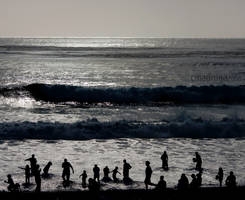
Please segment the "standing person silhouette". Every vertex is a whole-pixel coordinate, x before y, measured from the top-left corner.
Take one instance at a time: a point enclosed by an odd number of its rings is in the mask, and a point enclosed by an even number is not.
[[[113,181],[112,180],[109,176],[110,171],[107,165],[103,170],[104,174],[104,176],[102,180],[102,181],[107,182]]]
[[[84,187],[84,189],[87,185],[86,181],[87,177],[87,174],[85,169],[83,172],[79,177],[79,179],[82,175],[82,187]]]
[[[41,177],[40,172],[41,174],[41,168],[40,170],[39,165],[36,165],[36,170],[35,168],[34,174],[36,185],[36,189],[35,190],[36,192],[40,192],[41,190]]]
[[[30,161],[31,171],[31,175],[34,175],[37,163],[37,159],[35,158],[35,154],[32,154],[32,157],[25,160],[26,161]]]
[[[195,158],[193,158],[193,162],[196,162],[196,166],[195,169],[199,171],[203,170],[202,169],[202,159],[199,153],[197,152],[195,152]]]
[[[118,171],[118,167],[116,166],[114,170],[112,172],[112,177],[114,182],[117,183],[119,182],[119,179],[116,177],[117,173],[122,174]]]
[[[217,173],[216,178],[219,182],[219,186],[222,187],[223,177],[224,176],[223,169],[220,167],[218,171],[218,175]]]
[[[124,183],[129,184],[131,182],[133,181],[129,178],[129,170],[132,168],[130,164],[128,163],[127,162],[125,158],[123,161],[124,165],[123,163],[123,179]]]
[[[164,170],[168,170],[169,169],[168,166],[168,156],[166,151],[165,150],[161,157],[162,163],[162,167]]]
[[[63,181],[65,181],[69,182],[70,180],[70,168],[71,168],[74,175],[74,171],[73,166],[70,164],[71,163],[66,160],[68,159],[64,159],[64,163],[63,161],[62,165],[63,170],[62,175]]]
[[[94,175],[94,179],[96,182],[96,178],[98,183],[100,182],[100,168],[96,165],[98,164],[95,164],[93,169]]]
[[[145,178],[144,182],[146,187],[146,191],[148,189],[148,185],[153,185],[151,182],[152,168],[151,170],[150,162],[148,161],[145,162],[146,167],[145,172]]]
[[[21,167],[18,168],[25,170],[25,183],[26,185],[30,184],[30,182],[31,170],[28,164],[27,166],[26,164],[25,168]]]

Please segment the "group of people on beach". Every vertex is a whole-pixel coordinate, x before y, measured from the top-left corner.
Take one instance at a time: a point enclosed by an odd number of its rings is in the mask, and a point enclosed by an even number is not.
[[[122,182],[117,178],[117,174],[121,174],[118,170],[117,165],[111,172],[108,166],[103,169],[104,177],[100,180],[100,169],[97,164],[94,165],[93,170],[94,178],[89,178],[87,184],[87,179],[88,175],[85,169],[79,177],[82,177],[82,187],[84,188],[88,187],[89,190],[96,191],[100,190],[100,181],[107,182],[112,182],[117,183],[121,182],[128,185],[133,183],[133,180],[129,177],[129,172],[132,167],[124,158],[123,163],[123,177]],[[34,175],[36,186],[35,192],[41,192],[41,178],[50,178],[49,170],[52,165],[52,162],[48,162],[46,166],[43,168],[43,172],[41,175],[41,170],[39,165],[38,165],[34,153],[31,157],[25,160],[30,162],[30,166],[27,164],[24,168],[19,167],[25,171],[25,186],[30,185],[30,177]],[[178,180],[177,189],[197,188],[202,186],[202,175],[203,171],[202,164],[202,159],[199,153],[195,151],[195,157],[193,158],[193,162],[196,163],[195,169],[199,172],[196,174],[192,174],[191,177],[192,179],[190,183],[186,175],[182,174],[180,179]],[[164,191],[167,187],[167,183],[164,179],[164,176],[160,176],[160,181],[156,184],[151,182],[151,177],[153,172],[149,161],[145,161],[146,166],[145,171],[145,179],[144,181],[146,189],[148,189],[149,185],[154,186],[156,190]],[[62,164],[63,172],[62,171],[63,186],[65,187],[71,185],[70,176],[71,170],[74,175],[74,169],[70,162],[65,158]],[[4,182],[9,183],[8,188],[9,191],[19,191],[21,186],[17,183],[15,184],[11,175],[9,173],[7,176],[8,180]],[[236,178],[233,172],[231,171],[225,182],[226,186],[231,188],[236,187]],[[166,151],[164,151],[161,157],[162,163],[162,169],[166,171],[169,170],[168,163],[168,156]],[[220,166],[217,176],[215,177],[219,182],[220,187],[222,187],[224,175],[223,170]],[[108,176],[112,172],[112,179]]]
[[[44,178],[48,178],[49,176],[49,170],[52,164],[52,162],[48,162],[46,166],[43,168],[43,172],[41,175],[41,171],[40,166],[41,165],[37,164],[37,160],[34,154],[31,154],[33,155],[29,158],[24,160],[30,162],[30,167],[28,164],[24,167],[19,167],[19,168],[24,170],[25,172],[25,181],[24,185],[27,186],[31,185],[30,184],[30,180],[31,176],[34,176],[36,185],[36,189],[35,190],[36,192],[40,192],[41,190],[41,176]],[[11,191],[19,191],[20,189],[20,185],[17,183],[15,184],[10,174],[7,175],[8,180],[6,181],[5,182],[9,184],[8,186],[8,190]]]

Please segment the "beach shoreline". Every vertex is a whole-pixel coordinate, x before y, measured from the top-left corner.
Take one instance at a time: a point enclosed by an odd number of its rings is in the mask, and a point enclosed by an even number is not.
[[[7,200],[16,199],[20,200],[39,199],[51,200],[54,199],[86,199],[105,199],[109,200],[116,199],[120,200],[123,199],[131,200],[154,199],[168,199],[172,200],[179,199],[224,199],[237,199],[245,194],[245,186],[240,186],[232,189],[225,187],[210,187],[194,189],[181,190],[177,190],[172,188],[168,188],[164,191],[148,190],[137,189],[131,190],[109,190],[96,192],[92,191],[66,191],[44,192],[38,192],[40,193],[32,192],[18,192],[14,193],[8,192],[0,192],[0,199],[9,199]]]

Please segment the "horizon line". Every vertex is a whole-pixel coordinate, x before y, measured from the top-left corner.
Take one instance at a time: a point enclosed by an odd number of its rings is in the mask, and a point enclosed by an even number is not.
[[[115,36],[117,37],[111,37],[107,36],[105,37],[101,36],[91,37],[79,37],[69,36],[65,37],[57,36],[49,36],[51,37],[45,36],[46,37],[40,36],[0,36],[0,39],[245,39],[245,37],[127,37],[123,36],[121,37]]]

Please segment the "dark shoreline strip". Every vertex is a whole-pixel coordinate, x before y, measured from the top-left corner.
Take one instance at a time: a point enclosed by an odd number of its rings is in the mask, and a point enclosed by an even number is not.
[[[4,192],[0,192],[0,199],[6,199],[10,200],[14,199],[23,200],[31,200],[35,199],[39,200],[43,199],[48,200],[63,200],[70,199],[68,200],[81,199],[85,199],[92,200],[90,199],[113,200],[140,200],[167,199],[171,200],[184,199],[192,200],[191,199],[205,200],[209,200],[213,199],[218,200],[223,199],[221,200],[230,199],[234,200],[237,199],[242,199],[245,194],[245,186],[241,186],[233,189],[226,188],[224,187],[220,188],[216,187],[204,188],[184,190],[166,189],[166,191],[160,192],[153,190],[110,190],[97,192],[83,191],[71,191],[49,192],[43,192],[39,193],[31,192],[22,192],[16,193]]]

